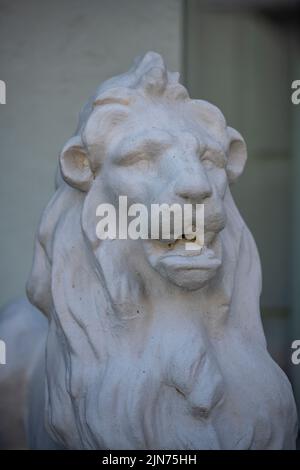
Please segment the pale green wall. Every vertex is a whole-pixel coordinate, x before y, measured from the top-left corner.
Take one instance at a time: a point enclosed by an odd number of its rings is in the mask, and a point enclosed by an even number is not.
[[[54,0],[50,1],[30,0],[0,0],[0,79],[5,80],[7,85],[7,105],[0,105],[1,174],[0,179],[0,218],[1,222],[0,237],[1,253],[0,276],[0,305],[9,299],[24,292],[24,285],[31,265],[34,234],[42,210],[53,191],[54,175],[59,151],[74,130],[79,110],[89,96],[103,80],[128,69],[135,56],[154,50],[163,54],[171,70],[180,70],[181,40],[181,0]]]

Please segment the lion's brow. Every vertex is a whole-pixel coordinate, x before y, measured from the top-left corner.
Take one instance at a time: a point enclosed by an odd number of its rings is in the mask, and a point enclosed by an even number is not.
[[[150,152],[148,151],[157,152],[162,151],[170,147],[171,143],[170,136],[164,135],[166,136],[160,135],[150,135],[152,134],[146,135],[142,134],[138,136],[130,136],[122,142],[122,154],[129,154],[133,153],[136,154],[140,152]]]
[[[127,99],[121,98],[107,97],[109,98],[97,99],[93,102],[94,107],[95,106],[100,106],[108,104],[120,104],[126,106],[130,105],[129,104],[129,100]]]

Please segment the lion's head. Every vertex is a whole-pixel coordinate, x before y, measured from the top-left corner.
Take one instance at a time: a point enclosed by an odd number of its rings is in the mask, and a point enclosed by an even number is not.
[[[167,72],[160,56],[149,54],[128,73],[104,84],[93,98],[91,107],[85,109],[84,116],[75,136],[65,146],[60,161],[63,178],[71,186],[87,193],[83,217],[84,229],[95,249],[95,220],[96,208],[100,201],[117,205],[118,196],[128,196],[128,205],[140,203],[150,211],[150,204],[199,204],[203,203],[205,208],[205,244],[207,248],[200,254],[195,251],[189,257],[183,249],[183,243],[171,243],[168,239],[135,243],[134,251],[141,250],[139,264],[143,257],[142,250],[150,265],[163,276],[176,285],[190,289],[198,289],[215,275],[222,261],[222,244],[218,233],[224,228],[226,217],[224,201],[227,188],[242,172],[246,159],[246,146],[239,133],[226,125],[224,117],[216,107],[204,101],[190,99],[185,88],[178,83],[178,76]]]
[[[185,88],[178,83],[178,74],[168,73],[159,54],[148,53],[127,73],[106,81],[81,111],[78,128],[61,153],[56,193],[45,211],[38,231],[34,262],[27,288],[29,299],[48,316],[50,322],[47,349],[47,426],[53,437],[68,448],[213,448],[280,447],[289,445],[293,431],[291,424],[282,425],[294,411],[289,385],[268,355],[259,316],[260,268],[256,247],[232,199],[229,186],[242,172],[246,158],[246,146],[239,133],[226,125],[225,119],[218,109],[204,101],[190,99]],[[175,240],[99,240],[96,235],[96,207],[103,202],[116,205],[120,195],[128,196],[128,204],[140,203],[148,207],[154,203],[203,203],[205,208],[205,249],[187,254]]]

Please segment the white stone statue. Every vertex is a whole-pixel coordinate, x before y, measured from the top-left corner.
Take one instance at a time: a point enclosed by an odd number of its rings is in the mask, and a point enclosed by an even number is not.
[[[242,172],[246,159],[246,146],[240,134],[226,125],[224,117],[216,107],[204,101],[190,98],[185,88],[178,83],[178,74],[168,72],[160,55],[149,52],[126,73],[103,83],[81,112],[77,130],[62,150],[55,194],[44,212],[37,233],[33,266],[27,285],[28,301],[22,300],[11,305],[0,314],[0,337],[7,343],[7,365],[0,368],[0,441],[9,447],[21,445],[33,448],[112,449],[294,449],[297,429],[296,411],[291,387],[284,373],[271,358],[267,350],[259,310],[261,283],[260,263],[254,240],[239,213],[231,195],[230,186]],[[128,204],[194,203],[205,204],[205,245],[202,250],[187,252],[182,249],[182,241],[141,239],[133,240],[99,240],[96,235],[96,209],[100,202],[116,204],[119,195],[127,195]],[[24,417],[27,445],[23,440],[18,424]]]

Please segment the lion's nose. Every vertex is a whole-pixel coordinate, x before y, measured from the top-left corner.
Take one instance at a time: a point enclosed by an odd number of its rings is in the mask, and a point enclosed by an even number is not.
[[[178,181],[175,186],[175,193],[180,197],[187,200],[192,200],[190,201],[201,203],[212,195],[212,191],[209,183],[205,175],[201,175],[193,174],[189,173],[185,178]]]

